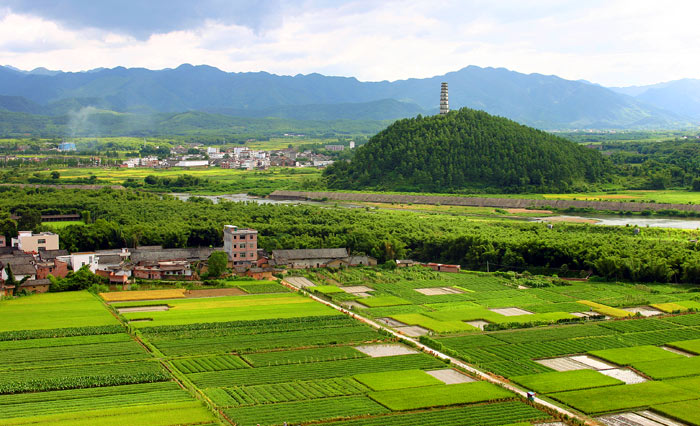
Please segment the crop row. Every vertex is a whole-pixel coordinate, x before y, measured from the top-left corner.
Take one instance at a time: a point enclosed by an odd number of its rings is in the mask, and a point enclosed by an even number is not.
[[[285,382],[300,380],[323,379],[351,376],[355,374],[384,371],[418,369],[427,369],[444,367],[443,363],[425,354],[413,354],[409,355],[393,356],[378,358],[365,358],[324,362],[309,364],[296,364],[229,371],[191,374],[189,378],[199,387],[227,387],[233,385],[250,385]]]
[[[175,382],[170,381],[166,382],[147,383],[104,387],[79,389],[52,391],[37,393],[28,393],[20,394],[0,395],[0,406],[15,404],[31,403],[45,401],[62,401],[76,399],[87,399],[115,395],[121,395],[138,394],[151,392],[179,390],[180,388]]]
[[[666,330],[638,333],[633,333],[622,335],[620,340],[631,346],[646,345],[660,345],[676,341],[697,339],[700,338],[700,328],[679,328],[681,329]]]
[[[127,333],[121,333],[98,335],[91,335],[68,337],[42,338],[23,340],[0,341],[0,351],[20,349],[41,348],[65,346],[74,346],[87,344],[104,343],[115,343],[132,341],[132,339]]]
[[[509,377],[550,372],[553,370],[543,365],[527,359],[521,359],[523,360],[497,362],[480,364],[479,367],[500,376]]]
[[[658,319],[652,318],[646,318],[644,319],[633,319],[621,321],[606,321],[601,323],[601,326],[615,331],[621,333],[628,333],[643,332],[672,329],[680,327],[679,325]]]
[[[21,330],[0,332],[0,341],[20,340],[44,338],[65,337],[78,336],[93,335],[112,334],[125,332],[123,326],[119,325],[106,325],[104,326],[81,327],[31,330]]]
[[[329,361],[367,357],[367,355],[357,350],[350,346],[332,346],[328,347],[287,351],[280,351],[256,353],[245,355],[242,357],[254,367],[290,364],[297,363],[295,364]]]
[[[687,326],[700,326],[700,314],[696,313],[697,314],[691,314],[676,316],[671,318],[667,318],[666,320],[680,325]]]
[[[581,325],[565,326],[555,328],[535,329],[529,329],[506,332],[494,333],[489,336],[507,343],[515,344],[533,342],[542,342],[546,341],[570,339],[584,337],[602,336],[615,334],[615,331],[604,328],[597,324],[585,324]]]
[[[273,283],[275,284],[240,284],[236,286],[245,292],[252,294],[261,294],[280,293],[289,292],[289,289],[279,284]]]
[[[81,398],[53,401],[49,400],[7,405],[3,405],[0,411],[0,418],[9,418],[29,416],[39,413],[48,414],[66,413],[99,408],[112,408],[130,406],[141,406],[159,403],[184,402],[192,400],[188,393],[177,387],[170,390],[155,391],[126,394],[114,394],[96,397]]]
[[[172,361],[172,364],[179,370],[186,374],[193,373],[229,370],[231,370],[250,367],[240,358],[232,355],[226,355],[222,356],[208,357],[177,360]]]
[[[100,357],[120,356],[124,360],[136,358],[145,358],[149,356],[139,344],[132,340],[132,341],[113,343],[101,343],[70,346],[48,347],[39,349],[35,348],[8,350],[0,351],[0,358],[22,362],[22,361],[34,363],[44,361],[69,360],[73,359],[76,363],[81,362],[81,358],[93,360]]]
[[[228,336],[219,338],[199,339],[190,339],[162,341],[155,344],[163,353],[170,356],[204,354],[211,354],[233,352],[244,353],[272,349],[301,347],[356,343],[377,340],[385,340],[386,338],[365,326],[356,325],[338,329],[329,330],[319,329],[302,330],[297,332],[287,332],[245,336]]]
[[[363,419],[352,420],[343,422],[343,426],[422,426],[426,425],[457,426],[470,425],[493,426],[531,421],[548,420],[548,415],[530,406],[518,401],[509,401],[482,405],[404,414],[393,414]],[[321,424],[331,426],[331,422]]]
[[[592,350],[598,350],[632,346],[623,342],[618,338],[614,336],[595,337],[552,341],[545,344],[537,342],[514,345],[502,345],[485,347],[484,350],[496,355],[506,360],[525,359],[532,359],[552,357],[572,354],[585,353]]]
[[[347,396],[365,393],[369,390],[353,379],[347,378],[335,378],[331,379],[302,381],[226,388],[219,390],[217,398],[213,398],[218,405],[224,407],[230,407],[299,401],[331,397]]]
[[[284,422],[293,423],[298,423],[366,415],[374,415],[389,412],[386,408],[363,396],[344,397],[323,399],[317,400],[264,405],[248,407],[243,407],[225,410],[226,415],[234,420],[238,426],[271,425],[280,425]]]
[[[263,324],[255,326],[250,326],[242,328],[220,329],[185,330],[176,332],[172,332],[151,334],[147,332],[143,334],[152,342],[155,343],[166,341],[185,339],[208,339],[220,337],[250,336],[290,332],[297,332],[307,330],[317,330],[322,329],[330,331],[359,325],[348,317],[343,321],[336,321],[325,323],[307,323],[291,322],[287,324],[278,324],[268,327]]]
[[[140,383],[166,381],[171,379],[159,365],[153,362],[134,362],[129,363],[97,365],[10,371],[0,374],[0,394],[6,394],[37,391],[59,390]]]
[[[151,336],[163,333],[180,333],[197,330],[224,330],[233,331],[239,334],[244,334],[247,328],[259,331],[252,331],[254,333],[266,330],[280,330],[286,330],[289,325],[305,325],[314,324],[314,326],[328,324],[332,324],[336,322],[345,323],[352,320],[341,314],[337,315],[297,317],[289,318],[278,318],[259,320],[249,320],[203,323],[196,323],[180,325],[168,325],[144,328],[142,332]]]

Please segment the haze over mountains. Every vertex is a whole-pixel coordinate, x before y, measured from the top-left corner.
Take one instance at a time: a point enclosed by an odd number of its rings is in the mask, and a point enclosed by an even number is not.
[[[58,117],[89,107],[137,116],[198,111],[206,115],[255,118],[272,117],[294,120],[330,121],[335,120],[388,120],[437,113],[440,82],[449,82],[451,109],[468,106],[542,129],[560,129],[679,128],[692,126],[700,122],[700,80],[682,80],[645,87],[607,88],[585,82],[538,74],[524,74],[500,68],[483,68],[472,66],[431,78],[375,82],[361,82],[354,78],[324,76],[319,74],[280,76],[267,73],[228,73],[209,66],[193,66],[185,64],[173,69],[157,70],[116,68],[74,73],[37,69],[29,72],[10,67],[0,67],[0,118],[7,121],[8,112],[18,113],[11,116],[26,119],[28,114]]]

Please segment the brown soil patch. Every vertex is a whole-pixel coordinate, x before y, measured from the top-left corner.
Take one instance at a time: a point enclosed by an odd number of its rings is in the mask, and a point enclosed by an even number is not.
[[[547,214],[552,214],[553,212],[549,210],[526,209],[524,209],[526,208],[511,208],[507,209],[504,209],[509,213],[513,214],[520,213],[528,213]]]
[[[228,296],[243,295],[248,294],[241,289],[235,288],[223,288],[221,289],[210,289],[194,290],[190,290],[185,293],[185,298],[192,298],[215,297]]]

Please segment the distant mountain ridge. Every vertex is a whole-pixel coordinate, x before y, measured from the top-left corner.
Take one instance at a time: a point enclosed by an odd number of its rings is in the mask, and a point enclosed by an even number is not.
[[[694,120],[686,114],[652,105],[644,101],[597,85],[538,74],[524,74],[500,68],[483,68],[472,66],[431,78],[373,82],[362,82],[352,77],[333,77],[317,74],[282,76],[262,72],[246,73],[228,73],[207,65],[195,66],[185,64],[173,69],[155,70],[119,67],[110,69],[100,68],[85,72],[61,72],[38,68],[30,72],[0,66],[0,108],[6,111],[57,116],[89,106],[112,111],[145,114],[202,111],[241,117],[274,117],[299,120],[393,120],[422,114],[429,115],[437,111],[440,82],[449,82],[451,108],[468,107],[481,110],[542,129],[615,128],[670,128],[691,126]]]
[[[700,120],[700,79],[681,79],[667,82],[644,86],[614,87],[610,89],[616,92],[631,96],[638,100],[658,108],[662,108],[669,111],[688,116],[695,120]]]

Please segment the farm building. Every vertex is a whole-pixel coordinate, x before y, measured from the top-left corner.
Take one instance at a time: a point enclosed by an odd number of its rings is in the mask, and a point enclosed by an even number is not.
[[[257,249],[258,234],[257,230],[245,228],[240,228],[234,225],[225,225],[223,234],[224,246],[224,250],[227,254],[231,263],[235,266],[249,265],[257,262],[257,257],[258,247]]]
[[[188,261],[182,260],[173,260],[171,261],[147,262],[143,262],[134,268],[133,274],[136,278],[149,279],[180,279],[189,280],[194,278]]]
[[[346,248],[334,248],[332,249],[305,249],[283,250],[273,250],[270,262],[271,265],[282,266],[295,269],[326,267],[357,266],[364,265],[377,265],[376,259],[368,256],[350,256]]]
[[[165,249],[158,246],[156,247],[140,247],[131,250],[130,258],[134,264],[138,264],[142,262],[155,262],[173,260],[187,260],[191,262],[207,260],[210,255],[215,251],[221,251],[223,248],[213,248],[209,247],[195,248],[181,248]]]
[[[50,232],[42,232],[34,235],[31,231],[19,231],[17,238],[12,238],[11,242],[12,246],[26,253],[38,253],[40,249],[51,250],[58,250],[59,246],[59,237],[57,234]]]
[[[49,289],[52,282],[48,279],[38,279],[34,280],[28,280],[21,284],[20,285],[20,289],[29,293],[46,293]]]
[[[457,273],[461,271],[461,266],[459,265],[453,265],[433,263],[425,263],[427,264],[422,264],[422,266],[428,267],[434,270],[434,271],[443,272],[448,272]]]
[[[57,259],[53,259],[53,261],[40,262],[36,263],[36,276],[38,280],[46,279],[50,275],[55,277],[60,278],[66,277],[69,271],[69,267],[68,263]]]
[[[26,277],[30,277],[29,279],[36,279],[36,270],[34,258],[32,255],[26,254],[5,254],[0,256],[0,267],[2,270],[0,273],[0,278],[5,281],[8,278],[6,269],[7,265],[10,265],[14,276],[18,281]]]

